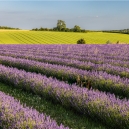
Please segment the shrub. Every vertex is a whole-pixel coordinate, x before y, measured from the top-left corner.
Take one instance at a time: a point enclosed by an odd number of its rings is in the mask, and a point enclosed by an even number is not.
[[[82,38],[81,40],[80,38],[77,42],[77,44],[85,44],[86,43],[84,39]]]
[[[111,42],[109,40],[105,43],[107,44],[111,44]]]
[[[117,41],[116,44],[119,44],[120,42],[121,41]]]

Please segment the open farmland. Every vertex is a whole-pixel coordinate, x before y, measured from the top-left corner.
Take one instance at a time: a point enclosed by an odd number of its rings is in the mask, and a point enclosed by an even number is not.
[[[129,35],[125,34],[112,33],[94,32],[83,33],[67,32],[61,32],[43,31],[36,31],[18,30],[0,30],[0,43],[3,44],[3,43],[6,44],[76,44],[77,40],[81,39],[79,38],[84,38],[86,42],[86,43],[91,44],[104,44],[109,40],[111,41],[109,42],[116,43],[118,41],[120,41],[122,43],[129,43]]]
[[[73,129],[129,129],[129,59],[129,45],[0,45],[0,111],[1,115],[0,120],[1,121],[0,126],[4,129],[14,129],[18,126],[18,129],[25,129],[28,127],[34,129]]]

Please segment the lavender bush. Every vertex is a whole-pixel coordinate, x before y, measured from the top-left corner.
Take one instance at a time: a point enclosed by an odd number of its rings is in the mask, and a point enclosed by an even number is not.
[[[4,129],[70,129],[67,127],[65,127],[61,124],[59,127],[56,122],[57,121],[52,120],[49,116],[44,115],[43,113],[41,114],[37,111],[35,109],[29,108],[24,105],[21,105],[19,101],[8,95],[0,91],[0,126]]]

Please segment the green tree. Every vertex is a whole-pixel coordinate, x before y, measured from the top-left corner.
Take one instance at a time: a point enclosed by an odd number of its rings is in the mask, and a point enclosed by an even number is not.
[[[70,30],[71,29],[67,28],[66,27],[65,32],[69,32]]]
[[[58,20],[57,23],[57,28],[60,32],[63,28],[65,31],[66,26],[65,22],[61,20]]]
[[[73,29],[74,32],[81,32],[81,28],[79,26],[75,25]]]
[[[49,29],[48,28],[44,28],[45,31],[49,31]]]
[[[62,28],[61,31],[65,31],[65,28]]]
[[[38,31],[38,28],[35,28],[35,31]]]
[[[86,33],[86,31],[87,30],[83,29],[80,31]]]
[[[55,28],[54,26],[53,31],[57,31],[58,30],[56,26]]]
[[[50,30],[49,28],[49,31],[53,31],[52,27]]]
[[[41,27],[39,30],[42,31],[45,29]]]

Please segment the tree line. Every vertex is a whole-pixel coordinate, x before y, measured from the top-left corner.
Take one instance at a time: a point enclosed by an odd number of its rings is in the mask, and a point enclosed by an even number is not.
[[[12,29],[19,30],[19,28],[15,28],[4,26],[0,26],[0,29]]]
[[[50,28],[46,28],[40,27],[42,28],[35,28],[31,30],[36,31],[55,31],[70,32],[85,32],[83,33],[90,32],[101,32],[116,33],[129,34],[129,29],[115,30],[99,30],[97,31],[93,30],[89,30],[81,29],[80,26],[76,25],[72,28],[67,28],[66,25],[65,21],[59,20],[58,19],[56,27]]]
[[[124,29],[120,30],[107,30],[109,31],[105,30],[101,32],[115,33],[116,33],[129,34],[129,29]]]
[[[59,20],[57,22],[57,26],[53,28],[49,29],[50,28],[46,28],[40,27],[42,28],[35,28],[31,30],[38,31],[56,31],[69,32],[85,32],[83,33],[88,32],[88,30],[82,29],[81,30],[80,26],[76,25],[72,28],[67,28],[66,25],[65,21]]]

